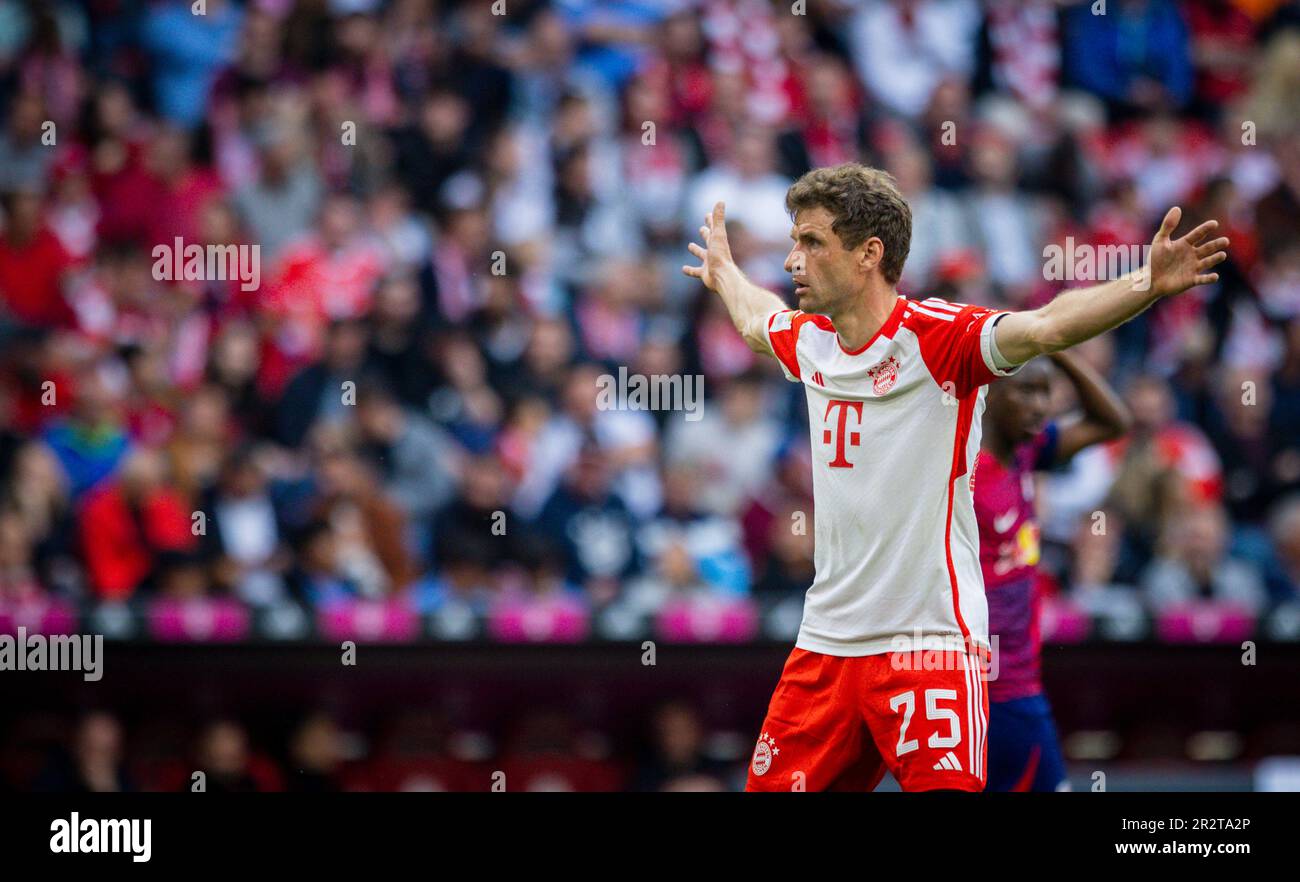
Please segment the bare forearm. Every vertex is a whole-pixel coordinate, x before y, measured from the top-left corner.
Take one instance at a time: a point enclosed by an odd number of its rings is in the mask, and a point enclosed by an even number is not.
[[[1022,363],[1036,356],[1061,351],[1107,331],[1131,319],[1147,309],[1159,298],[1145,281],[1145,277],[1138,271],[1099,285],[1064,291],[1048,304],[1036,310],[1010,314],[999,322],[995,330],[999,351],[1012,363]]]
[[[715,282],[715,290],[723,302],[736,328],[751,347],[758,351],[770,351],[763,328],[769,314],[789,308],[778,295],[751,282],[735,264],[730,264],[718,272]]]

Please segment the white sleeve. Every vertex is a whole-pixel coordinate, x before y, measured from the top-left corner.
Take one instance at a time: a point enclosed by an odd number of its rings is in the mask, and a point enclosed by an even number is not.
[[[1005,358],[997,346],[993,327],[1010,312],[1003,312],[994,316],[986,322],[981,330],[981,348],[986,365],[990,371],[999,376],[1008,376],[1013,375],[1019,371],[1023,364],[1014,364]]]

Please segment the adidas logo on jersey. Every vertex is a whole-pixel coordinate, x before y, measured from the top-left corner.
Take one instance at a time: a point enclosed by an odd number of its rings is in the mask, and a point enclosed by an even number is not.
[[[949,751],[938,763],[934,764],[933,769],[938,770],[963,771],[960,762],[953,752]]]

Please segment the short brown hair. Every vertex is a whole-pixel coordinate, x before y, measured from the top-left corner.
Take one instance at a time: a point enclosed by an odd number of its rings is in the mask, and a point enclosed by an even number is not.
[[[835,217],[832,228],[847,249],[855,248],[871,237],[878,237],[885,247],[880,269],[890,285],[898,282],[910,249],[911,227],[910,208],[898,189],[895,179],[887,172],[857,163],[847,163],[836,166],[815,169],[805,174],[788,189],[785,208],[793,218],[804,209],[823,207]]]

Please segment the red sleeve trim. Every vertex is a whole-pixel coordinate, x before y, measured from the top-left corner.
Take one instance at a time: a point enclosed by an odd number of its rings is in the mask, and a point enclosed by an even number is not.
[[[767,330],[773,353],[794,379],[801,380],[801,373],[796,351],[799,332],[802,326],[811,317],[796,310],[786,310],[772,313],[768,320]],[[782,319],[782,327],[773,330],[778,318],[788,316],[788,319]]]

